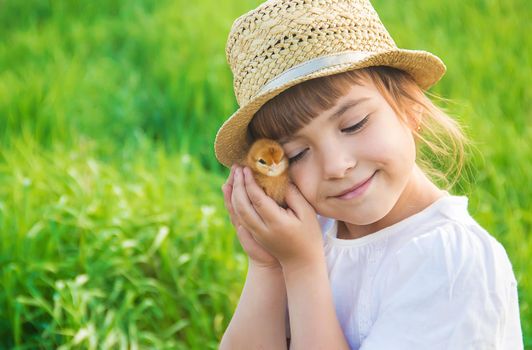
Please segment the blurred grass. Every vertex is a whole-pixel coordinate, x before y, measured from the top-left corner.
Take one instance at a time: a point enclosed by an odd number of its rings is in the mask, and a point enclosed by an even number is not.
[[[213,157],[212,142],[220,123],[236,109],[229,70],[224,57],[225,42],[232,20],[259,3],[204,0],[192,3],[183,0],[87,1],[73,0],[0,0],[0,349],[143,348],[214,349],[236,305],[245,272],[245,261],[225,216],[219,187],[226,173]],[[404,1],[400,3],[377,0],[373,3],[398,46],[431,51],[443,59],[449,71],[431,91],[455,101],[445,107],[463,123],[477,145],[464,178],[454,189],[469,194],[471,214],[506,247],[518,279],[522,325],[526,346],[532,349],[532,270],[528,259],[532,254],[530,198],[531,150],[531,67],[530,56],[531,8],[527,1]]]
[[[196,161],[189,156],[169,155],[146,140],[139,140],[140,147],[131,155],[108,162],[93,158],[97,145],[91,141],[82,142],[76,150],[68,150],[57,147],[43,152],[37,144],[14,142],[11,149],[1,151],[0,182],[9,185],[1,187],[0,220],[2,235],[0,242],[0,310],[0,347],[27,349],[43,348],[56,349],[85,348],[89,349],[144,348],[165,349],[216,348],[216,340],[223,330],[223,321],[231,312],[237,296],[233,291],[239,288],[239,278],[245,271],[245,258],[237,248],[223,216],[223,206],[217,196],[223,178],[202,171]]]
[[[25,132],[29,133],[45,146],[53,143],[74,144],[79,133],[95,138],[114,141],[127,139],[133,130],[138,130],[159,141],[172,150],[185,150],[190,146],[205,165],[211,168],[217,167],[210,145],[221,117],[235,108],[230,75],[225,63],[224,52],[225,38],[222,34],[238,11],[232,12],[228,6],[218,8],[207,4],[186,8],[186,1],[110,1],[83,2],[78,1],[43,1],[28,1],[22,5],[17,1],[4,1],[0,9],[2,38],[0,45],[0,114],[4,116],[0,122],[0,139],[6,143],[15,135]],[[26,20],[18,21],[11,19],[14,14]],[[211,36],[216,32],[216,40]]]

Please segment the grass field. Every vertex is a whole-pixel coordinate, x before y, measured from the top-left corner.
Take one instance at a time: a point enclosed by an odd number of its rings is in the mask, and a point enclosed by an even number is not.
[[[259,1],[109,0],[82,1],[78,0],[0,0],[0,349],[214,349],[234,310],[248,265],[224,212],[220,187],[227,173],[214,159],[212,143],[219,124],[237,108],[232,91],[232,78],[224,57],[225,41],[233,19],[256,5]],[[475,145],[464,177],[452,191],[470,196],[470,213],[506,247],[518,279],[521,317],[525,347],[532,350],[531,181],[532,168],[531,57],[531,8],[526,0],[410,1],[395,2],[374,0],[375,7],[399,46],[430,51],[442,58],[449,68],[446,76],[430,91],[452,100],[443,107],[464,124]]]

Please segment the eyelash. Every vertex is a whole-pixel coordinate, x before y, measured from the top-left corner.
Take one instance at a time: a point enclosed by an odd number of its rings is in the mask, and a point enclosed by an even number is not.
[[[343,132],[353,133],[364,127],[364,126],[367,122],[369,117],[369,115],[368,115],[358,123],[354,125],[347,128],[342,129]]]
[[[349,134],[355,133],[356,132],[363,128],[368,121],[369,120],[369,116],[368,114],[365,118],[358,123],[354,125],[347,128],[345,128],[340,131],[345,132]],[[289,158],[289,164],[293,164],[298,161],[303,157],[306,152],[306,149],[304,150],[293,157]]]

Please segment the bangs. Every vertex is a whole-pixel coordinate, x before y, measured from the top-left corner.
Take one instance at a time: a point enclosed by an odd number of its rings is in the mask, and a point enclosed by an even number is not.
[[[248,127],[248,139],[250,143],[259,138],[268,138],[276,140],[292,136],[319,114],[333,107],[338,99],[347,94],[352,84],[359,84],[369,77],[365,69],[361,69],[310,80],[291,87],[269,101],[255,114]]]

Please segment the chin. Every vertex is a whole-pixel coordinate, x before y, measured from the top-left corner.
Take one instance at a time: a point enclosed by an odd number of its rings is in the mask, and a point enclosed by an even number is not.
[[[341,213],[337,219],[335,216],[335,219],[340,220],[353,225],[362,226],[370,225],[375,223],[381,220],[388,215],[394,206],[394,202],[390,201],[386,203],[380,202],[374,205],[369,203],[365,203],[355,208],[348,209],[350,212],[346,212],[347,207],[341,209],[336,213]]]
[[[357,215],[357,217],[353,217],[353,216],[345,218],[345,220],[339,219],[339,220],[343,221],[352,225],[361,226],[365,226],[373,224],[379,221],[385,217],[387,213],[382,213],[382,215],[376,215],[373,212],[373,216],[363,216]]]

